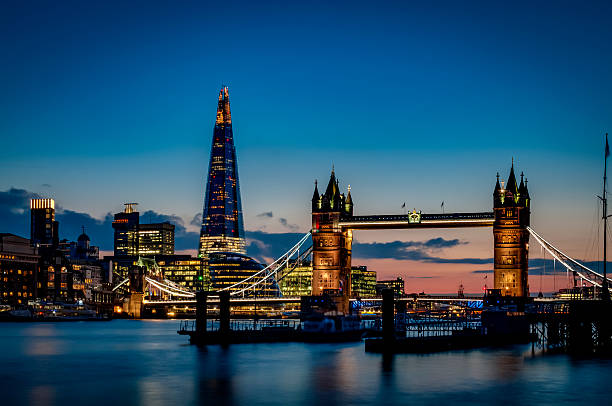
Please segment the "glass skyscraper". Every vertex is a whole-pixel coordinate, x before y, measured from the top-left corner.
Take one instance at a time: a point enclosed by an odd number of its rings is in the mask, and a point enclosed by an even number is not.
[[[214,128],[207,183],[203,208],[202,224],[199,247],[199,256],[203,257],[214,252],[232,252],[244,254],[246,253],[242,213],[235,147],[234,147],[228,88],[224,87],[219,93],[216,120]]]

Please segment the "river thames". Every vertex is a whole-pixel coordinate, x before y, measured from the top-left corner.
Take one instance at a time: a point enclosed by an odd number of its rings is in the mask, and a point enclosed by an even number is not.
[[[178,321],[115,320],[110,322],[41,323],[0,323],[0,386],[4,405],[30,404],[37,405],[184,405],[199,404],[222,405],[318,405],[444,404],[461,404],[607,404],[612,391],[612,360],[580,360],[561,355],[532,355],[531,346],[517,346],[498,349],[462,351],[424,355],[399,355],[384,360],[379,354],[365,354],[363,343],[331,344],[304,344],[300,343],[237,345],[224,349],[219,347],[199,348],[189,345],[186,337],[177,335]]]

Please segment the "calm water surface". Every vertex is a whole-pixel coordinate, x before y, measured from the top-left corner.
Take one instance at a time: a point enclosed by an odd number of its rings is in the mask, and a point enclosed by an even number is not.
[[[188,345],[185,337],[176,335],[178,321],[148,321],[116,320],[111,322],[89,323],[0,323],[0,404],[71,405],[182,405],[199,404],[222,405],[317,405],[450,404],[556,404],[563,403],[586,404],[609,404],[612,393],[612,361],[577,360],[564,356],[533,356],[530,346],[425,355],[399,355],[385,360],[379,355],[365,353],[363,343],[335,344],[279,344],[235,345],[225,349],[214,347],[203,349]]]

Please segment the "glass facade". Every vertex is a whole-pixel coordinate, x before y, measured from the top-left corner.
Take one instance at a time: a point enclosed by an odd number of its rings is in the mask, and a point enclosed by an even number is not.
[[[351,268],[351,296],[358,298],[370,298],[376,296],[376,271],[368,270],[366,266],[355,266]]]
[[[209,290],[210,281],[207,264],[205,260],[201,258],[196,258],[189,256],[171,256],[163,257],[156,262],[161,270],[164,278],[193,291],[205,290]]]
[[[237,253],[221,252],[216,252],[209,255],[209,266],[210,278],[212,290],[219,290],[230,286],[242,281],[263,269],[263,266],[251,258],[245,255]],[[278,286],[272,277],[270,280],[262,283],[255,294],[259,297],[273,296],[277,296],[278,292]],[[232,291],[237,291],[245,287],[245,284],[242,284],[230,289]],[[254,283],[258,280],[254,278],[249,282]]]
[[[114,231],[114,256],[139,256],[174,255],[174,245],[175,225],[168,223],[159,223],[141,224],[140,219],[139,212],[134,211],[132,207],[135,203],[127,203],[125,211],[114,215],[114,220],[112,224]]]
[[[126,204],[125,211],[114,215],[114,220],[112,224],[114,231],[114,256],[120,256],[137,255],[138,251],[138,242],[139,212],[133,210],[132,204]]]
[[[278,282],[283,296],[289,297],[308,296],[312,294],[312,281],[313,267],[310,265],[301,265],[303,266],[298,266],[290,273],[286,275]]]
[[[233,139],[233,134],[229,100],[228,88],[224,87],[219,94],[217,114],[213,135],[207,183],[203,208],[202,224],[199,247],[199,256],[203,257],[214,252],[233,252],[245,254],[246,250],[237,166],[236,155]]]
[[[138,254],[147,256],[154,255],[170,255],[174,254],[174,238],[175,226],[169,223],[154,223],[150,224],[139,224],[138,237],[139,243],[138,250]]]

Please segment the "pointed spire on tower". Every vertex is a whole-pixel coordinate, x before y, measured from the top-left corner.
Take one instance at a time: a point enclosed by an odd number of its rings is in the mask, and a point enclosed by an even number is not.
[[[224,86],[219,92],[218,101],[217,116],[216,121],[216,125],[231,124],[231,115],[230,108],[228,87]]]
[[[517,195],[518,191],[518,189],[515,174],[514,175],[513,158],[512,161],[512,165],[509,177],[506,186],[506,190],[510,192],[515,196]]]
[[[312,200],[314,201],[318,201],[320,197],[318,189],[318,183],[316,179],[315,182],[315,186]]]
[[[518,191],[520,195],[524,194],[525,190],[524,175],[523,171],[522,173],[521,171],[521,179],[520,184],[518,190]]]

